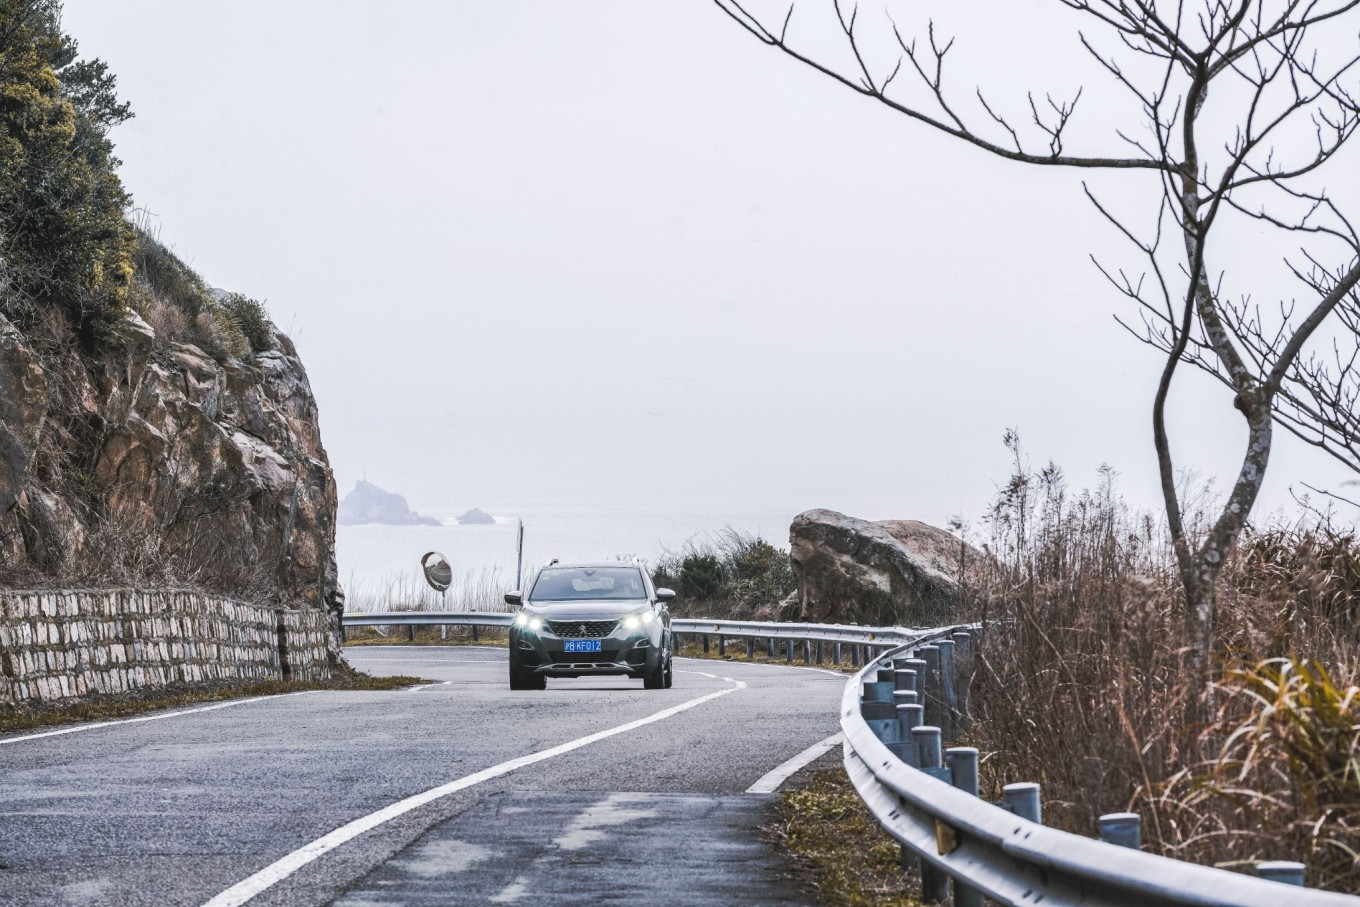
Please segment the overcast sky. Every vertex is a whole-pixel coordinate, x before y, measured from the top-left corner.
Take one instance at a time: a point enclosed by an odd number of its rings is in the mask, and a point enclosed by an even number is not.
[[[65,24],[86,53],[108,60],[137,116],[113,134],[134,201],[154,213],[164,238],[212,284],[258,297],[297,342],[320,403],[324,439],[343,493],[362,474],[430,511],[538,496],[729,500],[734,509],[833,507],[873,518],[976,517],[1008,469],[1001,432],[1017,426],[1034,460],[1057,459],[1077,483],[1093,482],[1099,464],[1112,464],[1133,501],[1157,505],[1149,413],[1160,358],[1117,326],[1113,314],[1132,314],[1088,261],[1091,252],[1119,263],[1127,254],[1082,196],[1079,173],[1014,166],[936,135],[764,47],[704,0],[629,2],[220,2],[66,0]],[[1019,85],[1050,53],[1057,3],[1002,4],[1035,20],[1020,36],[988,13],[954,10],[961,41],[959,81],[968,93],[975,73],[1015,104]],[[1187,378],[1175,396],[1173,434],[1181,466],[1230,479],[1246,433],[1222,389]],[[1290,482],[1338,483],[1343,470],[1281,437],[1263,498],[1267,510],[1287,502]],[[1135,199],[1149,187],[1106,182],[1115,196]]]

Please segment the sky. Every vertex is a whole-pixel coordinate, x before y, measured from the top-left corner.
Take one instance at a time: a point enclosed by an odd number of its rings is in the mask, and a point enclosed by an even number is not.
[[[172,247],[213,285],[264,299],[277,324],[295,339],[320,404],[323,437],[342,492],[363,476],[435,514],[502,501],[627,499],[657,510],[701,500],[719,526],[726,514],[831,507],[866,518],[977,519],[1009,470],[1002,432],[1016,427],[1033,461],[1057,460],[1077,485],[1093,484],[1102,463],[1114,467],[1134,504],[1159,506],[1149,414],[1161,357],[1125,332],[1113,316],[1136,317],[1089,260],[1125,263],[1128,251],[1083,196],[1081,172],[1015,166],[931,132],[764,46],[703,0],[438,2],[66,0],[64,23],[85,54],[106,59],[137,116],[114,131],[124,182]],[[984,8],[933,3],[960,37],[956,75],[966,94],[979,81],[1014,111],[1022,83],[1046,77],[1100,99],[1101,75],[1067,65],[1057,4],[1036,2]],[[1224,389],[1186,372],[1172,403],[1172,435],[1180,467],[1226,483],[1240,459],[1246,432]],[[1280,433],[1258,512],[1287,507],[1297,482],[1339,486],[1347,472]],[[1150,189],[1144,177],[1090,176],[1093,187],[1134,210]],[[823,48],[825,12],[810,2],[796,20],[811,47]],[[1116,104],[1091,101],[1093,137],[1122,117]]]

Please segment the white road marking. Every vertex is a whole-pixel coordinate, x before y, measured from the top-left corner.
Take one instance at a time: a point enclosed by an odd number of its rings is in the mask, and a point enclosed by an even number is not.
[[[490,903],[512,903],[525,895],[527,888],[527,879],[521,875],[494,896],[488,899]]]
[[[775,664],[762,662],[730,661],[723,660],[725,664],[735,666],[772,668],[786,670],[790,669],[816,672],[842,678],[848,678],[854,675],[817,667],[800,665]],[[698,659],[688,656],[679,656],[692,660],[709,660],[707,659]]]
[[[839,744],[843,738],[840,732],[801,752],[764,775],[745,791],[749,794],[758,794],[773,793],[791,776]]]
[[[317,691],[300,691],[293,693],[277,694],[223,702],[208,706],[182,710],[168,713],[84,724],[66,728],[21,736],[0,739],[0,745],[51,737],[86,731],[113,726],[159,720],[206,712],[283,697],[303,695]]]
[[[434,687],[450,685],[455,682],[451,680],[449,681],[439,682],[414,686],[407,689],[406,692],[416,692]]]
[[[202,907],[238,907],[328,852],[372,829],[431,802],[536,763],[565,754],[591,744],[668,718],[746,687],[741,681],[724,678],[734,685],[679,704],[642,718],[525,756],[510,760],[404,799],[346,824],[292,852],[207,901]]]

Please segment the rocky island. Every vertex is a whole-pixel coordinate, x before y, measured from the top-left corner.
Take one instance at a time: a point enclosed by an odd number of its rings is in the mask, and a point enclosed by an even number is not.
[[[443,524],[437,519],[424,516],[410,509],[404,497],[400,494],[392,493],[364,480],[359,480],[354,488],[339,504],[337,519],[339,525],[379,524],[384,525],[422,525],[439,526]]]
[[[493,516],[477,508],[474,508],[465,512],[457,517],[457,522],[461,525],[487,525],[494,524],[496,521]]]

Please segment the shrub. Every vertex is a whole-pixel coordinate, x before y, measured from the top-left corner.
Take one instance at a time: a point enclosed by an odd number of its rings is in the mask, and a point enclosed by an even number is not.
[[[58,4],[39,0],[0,0],[0,252],[18,294],[0,297],[9,314],[30,322],[37,307],[61,307],[87,344],[95,342],[125,313],[132,291],[134,235],[124,216],[129,200],[116,173],[117,161],[105,135],[109,127],[131,116],[126,105],[116,102],[113,79],[99,61],[77,62],[75,43],[60,32]]]
[[[234,321],[253,351],[257,354],[275,348],[274,329],[263,303],[238,293],[228,294],[222,301],[222,306]]]
[[[691,541],[679,552],[666,552],[655,565],[653,572],[658,585],[673,587],[677,593],[676,613],[695,614],[701,611],[707,616],[751,617],[758,613],[771,617],[775,607],[794,590],[794,579],[788,553],[757,537],[728,528],[724,531]]]

